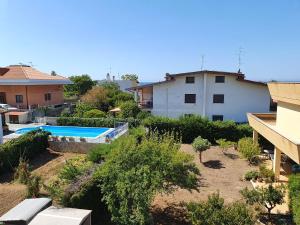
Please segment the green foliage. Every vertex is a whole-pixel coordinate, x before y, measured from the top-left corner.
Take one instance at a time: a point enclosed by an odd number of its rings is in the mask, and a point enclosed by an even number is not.
[[[290,176],[289,177],[288,189],[289,193],[289,200],[290,200],[289,204],[293,217],[293,219],[296,225],[300,225],[300,174],[294,174]]]
[[[16,169],[14,175],[14,180],[22,184],[27,184],[30,178],[30,170],[29,165],[27,161],[21,158],[19,160],[19,164]]]
[[[130,101],[122,103],[120,107],[121,109],[121,114],[122,118],[136,118],[140,111],[141,111],[136,102]]]
[[[124,80],[136,80],[137,82],[138,78],[138,75],[134,74],[125,74],[121,76],[121,79]]]
[[[242,155],[245,159],[247,159],[250,164],[253,164],[257,162],[258,156],[261,152],[261,150],[258,144],[254,143],[252,139],[252,138],[247,137],[249,138],[243,138],[238,141],[238,150]]]
[[[89,104],[84,103],[82,102],[78,102],[76,105],[74,115],[72,116],[77,117],[83,117],[84,113],[85,113],[91,110],[95,109],[95,107],[94,107]]]
[[[85,158],[81,157],[76,157],[66,161],[66,163],[62,169],[60,170],[59,175],[58,175],[60,179],[72,181],[74,179],[92,166],[92,163],[86,160]]]
[[[244,175],[245,180],[249,181],[252,180],[257,180],[260,176],[260,175],[259,171],[254,170],[252,171],[245,172],[247,173]]]
[[[139,225],[147,224],[150,219],[149,210],[154,197],[157,193],[161,193],[165,192],[169,193],[173,191],[175,187],[193,189],[197,189],[197,175],[199,171],[192,161],[192,156],[179,151],[179,146],[171,136],[163,136],[153,135],[137,144],[135,137],[131,136],[123,137],[116,140],[116,146],[113,148],[106,161],[100,168],[98,175],[101,182],[101,188],[103,195],[103,199],[107,205],[108,209],[112,215],[112,221],[117,224],[132,225],[141,224]]]
[[[249,125],[243,124],[244,125],[239,125],[232,121],[211,121],[206,118],[200,116],[194,115],[188,117],[184,116],[177,119],[168,118],[164,117],[154,117],[154,116],[144,119],[143,123],[151,132],[156,131],[160,133],[166,133],[177,131],[182,137],[183,143],[192,143],[195,138],[199,136],[209,140],[211,143],[215,143],[215,140],[221,139],[226,139],[227,141],[231,141],[236,142],[240,139],[244,137],[252,137],[252,129]]]
[[[41,185],[42,187],[41,177],[37,176],[31,176],[27,183],[26,182],[27,192],[27,198],[35,198],[39,197],[40,193]]]
[[[0,145],[0,171],[7,170],[11,170],[19,165],[20,158],[27,160],[31,159],[41,152],[45,151],[48,147],[48,137],[50,133],[44,131],[39,130],[35,131],[32,131],[22,135],[19,137],[11,140],[5,143]]]
[[[90,150],[87,156],[89,160],[95,163],[100,163],[104,161],[110,152],[112,148],[113,143],[109,144],[99,144]]]
[[[117,118],[95,118],[97,119],[90,118],[70,117],[62,117],[58,118],[57,123],[60,126],[73,126],[92,127],[115,127],[116,122],[117,123],[124,123],[128,122],[130,128],[139,126],[140,125],[140,121],[136,119],[130,118],[125,119]]]
[[[188,211],[188,216],[193,225],[221,225],[219,224],[226,225],[255,225],[255,218],[254,214],[244,203],[238,202],[233,203],[228,205],[224,205],[224,199],[220,197],[218,192],[217,194],[213,194],[208,197],[208,201],[204,202],[196,203],[191,203],[187,205]]]
[[[275,180],[275,175],[273,171],[273,170],[266,168],[266,166],[264,165],[260,165],[259,170],[259,172],[260,178],[264,180],[265,182],[270,183],[274,182]]]
[[[150,112],[146,111],[141,111],[137,114],[136,118],[140,120],[143,120],[151,116],[152,116]]]
[[[280,205],[284,203],[284,201],[285,191],[284,186],[280,186],[274,187],[270,184],[269,183],[268,187],[261,187],[256,189],[250,190],[246,188],[242,190],[241,191],[242,196],[244,197],[247,203],[248,204],[252,205],[256,204],[260,204],[266,208],[268,212],[268,217],[270,221],[271,214],[271,210],[277,205]]]
[[[192,144],[193,147],[195,151],[200,152],[204,151],[210,148],[211,144],[207,139],[204,139],[200,136],[196,138],[195,139]]]
[[[100,110],[96,109],[94,109],[84,112],[83,117],[86,118],[101,118],[106,117],[106,113]]]
[[[66,96],[71,96],[75,95],[77,96],[85,94],[85,93],[93,87],[96,83],[96,82],[91,79],[89,75],[84,74],[84,75],[75,76],[71,76],[69,79],[73,82],[73,84],[65,85],[64,87],[64,91]]]
[[[230,148],[234,146],[235,144],[235,142],[229,141],[228,141],[225,139],[219,139],[215,141],[217,142],[216,143],[221,147],[223,151],[225,151]]]

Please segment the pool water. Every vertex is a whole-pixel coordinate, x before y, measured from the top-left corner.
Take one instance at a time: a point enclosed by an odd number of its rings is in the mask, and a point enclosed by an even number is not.
[[[52,136],[74,137],[78,137],[95,138],[111,129],[112,128],[86,127],[66,126],[51,126],[48,125],[44,126],[36,126],[38,127],[23,128],[19,129],[14,133],[19,134],[23,134],[33,130],[41,129],[50,132]]]

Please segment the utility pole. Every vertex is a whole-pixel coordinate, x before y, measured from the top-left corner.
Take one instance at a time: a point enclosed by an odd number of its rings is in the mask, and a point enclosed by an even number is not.
[[[241,72],[242,58],[243,48],[241,47],[239,48],[238,59],[238,72]]]

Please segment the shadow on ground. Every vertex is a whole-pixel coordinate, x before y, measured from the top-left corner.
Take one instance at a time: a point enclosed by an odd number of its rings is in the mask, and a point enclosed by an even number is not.
[[[205,162],[202,164],[206,167],[213,169],[218,169],[225,168],[223,164],[220,160],[210,160]]]
[[[168,204],[168,206],[162,209],[163,208],[156,208],[156,207],[152,209],[152,214],[154,222],[155,225],[191,225],[191,224],[187,219],[187,214],[186,210],[182,204]]]
[[[234,160],[239,158],[239,156],[235,154],[224,152],[224,155],[229,158]]]

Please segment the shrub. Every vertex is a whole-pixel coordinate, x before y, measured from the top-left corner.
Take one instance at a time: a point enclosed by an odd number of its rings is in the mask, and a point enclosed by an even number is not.
[[[180,145],[175,142],[174,138],[167,136],[161,136],[153,135],[142,141],[140,144],[136,143],[136,139],[131,136],[123,137],[117,140],[117,145],[113,149],[105,163],[99,169],[98,174],[101,181],[101,189],[103,194],[103,198],[112,216],[112,220],[115,224],[126,225],[147,224],[150,219],[150,209],[152,201],[157,193],[171,193],[175,187],[185,188],[191,190],[197,188],[197,175],[199,171],[192,161],[192,156],[179,151]]]
[[[77,157],[67,160],[65,165],[64,166],[60,171],[58,175],[60,179],[68,180],[70,181],[74,179],[85,171],[89,169],[92,165],[93,164],[85,159],[87,158],[82,157],[78,156],[80,157]]]
[[[181,135],[183,143],[192,143],[195,138],[199,136],[209,140],[212,143],[221,138],[230,141],[236,142],[240,139],[244,137],[252,137],[252,129],[249,125],[245,124],[239,125],[232,121],[211,121],[206,118],[197,115],[193,115],[188,117],[184,116],[177,119],[173,119],[165,117],[154,117],[154,116],[147,118],[143,121],[144,126],[148,128],[152,132],[156,131],[159,133],[169,133],[175,131]]]
[[[211,144],[207,139],[203,139],[203,138],[199,136],[200,137],[195,138],[195,139],[192,144],[193,147],[195,151],[199,152],[199,159],[201,163],[202,161],[202,152],[210,148]]]
[[[51,133],[39,130],[35,130],[37,131],[32,131],[20,136],[20,137],[11,140],[1,145],[0,146],[0,171],[6,170],[11,170],[19,165],[20,158],[27,160],[31,159],[41,152],[45,151],[48,147],[48,136]]]
[[[258,179],[260,175],[259,171],[256,171],[255,170],[251,171],[246,172],[246,174],[244,176],[245,180],[249,181],[252,180],[256,180]]]
[[[26,185],[27,189],[27,197],[30,198],[35,198],[39,197],[40,191],[40,189],[42,185],[41,181],[41,177],[37,176],[31,176]]]
[[[92,109],[92,110],[87,111],[83,113],[83,117],[86,118],[101,118],[106,117],[106,113],[100,110],[96,109]]]
[[[105,159],[111,150],[113,144],[112,143],[110,144],[99,144],[90,150],[87,157],[88,159],[89,160],[95,163],[100,163],[105,160]]]
[[[115,118],[98,118],[94,119],[90,118],[70,117],[60,117],[59,119],[58,117],[57,124],[60,126],[73,126],[92,127],[115,127],[115,124],[118,123],[124,123],[128,122],[130,128],[139,126],[140,125],[140,121],[136,119],[130,118],[125,119]]]
[[[235,144],[235,142],[229,141],[228,141],[225,139],[219,139],[215,141],[217,142],[216,143],[222,148],[222,151],[225,151],[229,149],[229,148],[234,146]]]
[[[244,203],[239,202],[235,202],[231,204],[227,205],[224,204],[224,199],[220,198],[219,194],[211,194],[206,202],[195,203],[191,203],[187,205],[188,213],[188,217],[193,225],[220,225],[218,224],[235,225],[239,224],[246,225],[255,225],[255,216],[251,209],[247,207]]]
[[[247,159],[250,164],[253,164],[257,162],[258,156],[260,154],[261,150],[258,144],[254,143],[252,139],[253,138],[243,138],[238,141],[238,150],[242,155],[243,157]]]
[[[132,101],[130,101],[122,103],[120,107],[121,111],[121,114],[122,118],[136,118],[140,111],[141,111],[136,102]]]
[[[22,184],[27,184],[30,178],[30,172],[29,165],[27,161],[21,158],[20,157],[19,164],[16,169],[14,175],[14,180],[15,180]]]
[[[242,190],[241,191],[242,196],[244,197],[247,203],[248,204],[252,205],[257,203],[263,206],[267,209],[268,213],[268,218],[270,221],[271,215],[271,211],[276,205],[280,205],[284,203],[284,201],[285,191],[284,186],[280,186],[274,187],[271,184],[267,187],[261,187],[256,189],[250,190],[246,188]]]
[[[274,172],[270,169],[267,169],[265,165],[260,165],[259,170],[260,179],[261,177],[265,182],[270,183],[274,182],[275,180],[275,176]]]
[[[137,114],[136,118],[140,120],[144,120],[144,119],[149,117],[152,116],[150,112],[146,111],[141,111]]]
[[[289,200],[290,198],[289,206],[291,210],[293,217],[293,219],[296,225],[300,225],[300,174],[294,174],[290,176],[289,177],[288,187],[289,193]]]

